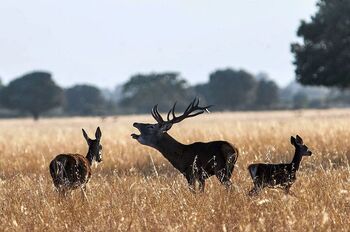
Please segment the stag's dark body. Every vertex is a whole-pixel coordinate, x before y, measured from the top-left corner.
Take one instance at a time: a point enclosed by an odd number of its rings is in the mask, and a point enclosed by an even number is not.
[[[230,181],[234,168],[235,163],[238,157],[238,149],[226,141],[214,141],[206,143],[200,142],[192,143],[194,144],[185,145],[178,142],[166,133],[163,138],[160,140],[156,149],[161,152],[166,159],[185,176],[185,177],[192,188],[197,179],[201,185],[204,185],[204,180],[213,175],[217,176],[221,183],[228,185],[230,185]]]
[[[140,131],[140,135],[132,134],[132,137],[142,144],[156,149],[177,169],[185,176],[189,184],[191,190],[194,191],[196,180],[199,184],[200,191],[204,191],[205,183],[205,179],[213,175],[217,176],[221,183],[228,187],[232,186],[230,180],[236,162],[238,157],[238,149],[226,141],[215,141],[206,143],[198,142],[189,145],[185,145],[177,141],[167,133],[173,125],[187,118],[196,116],[206,111],[208,107],[199,107],[199,100],[195,99],[187,108],[183,114],[179,117],[175,116],[175,104],[169,112],[167,117],[168,121],[164,121],[158,111],[156,105],[152,111],[152,115],[157,122],[156,124],[140,123],[134,123],[133,125]],[[172,115],[173,119],[170,119],[170,115]]]
[[[288,194],[290,188],[296,179],[296,173],[298,170],[303,156],[309,156],[313,153],[307,149],[309,148],[303,144],[301,137],[297,135],[296,138],[291,137],[291,142],[295,147],[295,153],[293,159],[291,163],[273,164],[257,163],[259,164],[252,164],[248,166],[248,170],[253,180],[254,186],[250,193],[251,194],[257,194],[262,188],[279,186],[285,189]]]

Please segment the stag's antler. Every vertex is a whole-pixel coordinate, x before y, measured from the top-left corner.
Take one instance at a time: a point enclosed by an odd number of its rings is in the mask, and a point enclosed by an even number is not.
[[[153,117],[159,124],[164,123],[164,121],[158,110],[158,105],[156,105],[152,108],[152,112],[151,112]]]
[[[160,114],[158,110],[157,105],[154,106],[152,110],[152,115],[158,123],[168,123],[172,124],[180,122],[186,118],[194,117],[205,112],[209,112],[208,108],[212,107],[211,106],[211,105],[203,107],[199,107],[199,98],[195,98],[189,105],[186,109],[183,114],[177,117],[175,114],[176,101],[173,106],[169,111],[167,115],[167,121],[164,121]],[[172,118],[169,117],[173,116],[172,117]],[[199,112],[194,112],[197,111]]]

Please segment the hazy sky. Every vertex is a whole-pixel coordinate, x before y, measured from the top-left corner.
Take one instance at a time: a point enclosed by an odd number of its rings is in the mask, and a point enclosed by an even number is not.
[[[59,85],[67,86],[77,83],[92,83],[102,87],[112,87],[127,80],[132,74],[167,71],[178,71],[192,83],[206,82],[210,73],[218,68],[242,68],[254,74],[265,72],[281,85],[285,85],[294,78],[294,68],[291,62],[293,58],[290,52],[290,42],[297,40],[296,31],[301,19],[309,19],[316,9],[314,0],[225,0],[176,0],[170,1],[162,0],[93,0],[1,0],[0,7],[0,76],[5,83],[29,71],[38,69],[51,71]]]

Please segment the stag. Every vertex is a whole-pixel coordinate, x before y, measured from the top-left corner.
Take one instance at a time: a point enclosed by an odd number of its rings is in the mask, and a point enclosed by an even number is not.
[[[251,195],[256,195],[265,187],[282,187],[288,194],[292,185],[296,179],[296,173],[299,168],[301,160],[303,156],[311,156],[312,152],[308,148],[303,142],[302,138],[298,134],[295,139],[292,135],[291,139],[291,143],[295,148],[295,154],[293,159],[291,163],[273,164],[257,163],[259,164],[252,164],[248,166],[248,169],[252,179],[253,179],[254,186],[249,193]]]
[[[91,166],[93,161],[102,162],[102,147],[100,143],[101,138],[102,134],[100,128],[98,127],[95,133],[96,139],[90,139],[84,129],[82,129],[83,135],[87,143],[89,148],[86,156],[85,157],[79,154],[61,154],[55,157],[51,162],[49,168],[51,176],[53,180],[54,185],[58,191],[61,196],[65,196],[68,191],[73,189],[80,188],[83,196],[87,200],[86,194],[85,192],[86,186],[91,176]]]
[[[171,129],[174,124],[178,123],[187,118],[194,117],[208,111],[209,106],[203,107],[199,106],[199,99],[195,98],[186,109],[182,115],[176,116],[175,112],[176,102],[168,112],[166,121],[161,117],[156,104],[152,110],[152,116],[157,122],[156,124],[138,123],[134,122],[133,126],[139,130],[140,134],[131,134],[132,138],[137,140],[140,144],[152,147],[159,151],[172,165],[184,175],[187,180],[189,187],[192,192],[196,192],[196,182],[198,182],[200,192],[204,192],[205,184],[205,180],[214,174],[224,186],[229,189],[232,184],[230,179],[236,162],[238,157],[238,149],[226,141],[214,141],[206,143],[201,142],[197,142],[187,145],[181,143],[176,140],[167,133]]]

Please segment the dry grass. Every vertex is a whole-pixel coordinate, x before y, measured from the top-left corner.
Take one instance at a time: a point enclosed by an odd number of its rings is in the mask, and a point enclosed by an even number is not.
[[[329,110],[323,111],[212,114],[200,116],[196,119],[189,119],[171,129],[171,134],[183,143],[224,139],[233,143],[241,150],[237,168],[232,179],[236,188],[231,192],[226,192],[214,177],[208,180],[205,193],[194,195],[189,192],[184,178],[155,150],[142,146],[130,138],[130,133],[135,132],[131,125],[135,121],[151,121],[151,116],[107,118],[104,122],[97,118],[80,119],[47,119],[36,122],[29,120],[0,120],[0,231],[46,230],[95,231],[123,230],[142,231],[319,231],[348,231],[350,223],[350,141],[349,110]],[[48,164],[55,155],[64,152],[75,152],[86,153],[86,146],[81,133],[81,127],[87,128],[91,135],[97,125],[101,126],[103,135],[104,161],[98,166],[93,168],[93,175],[89,184],[88,195],[90,203],[83,202],[79,191],[74,192],[68,199],[61,201],[54,191],[48,170]],[[251,198],[246,195],[252,185],[246,169],[247,165],[254,162],[281,162],[290,161],[294,150],[290,143],[290,135],[300,134],[315,155],[303,159],[297,180],[291,189],[295,196],[285,195],[283,191],[270,189],[264,191],[257,197]]]

